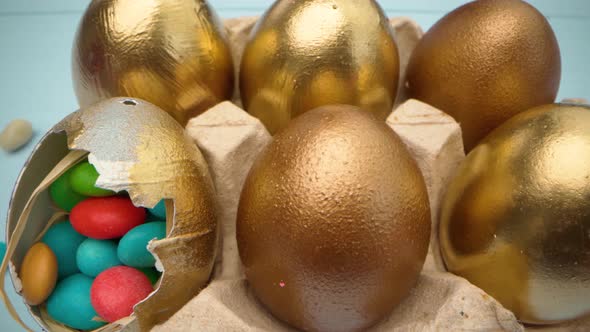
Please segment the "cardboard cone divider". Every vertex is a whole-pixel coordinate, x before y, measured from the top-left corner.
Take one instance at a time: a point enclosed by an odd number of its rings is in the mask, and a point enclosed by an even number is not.
[[[163,199],[166,207],[166,238],[149,242],[148,249],[156,259],[155,267],[163,273],[154,290],[149,296],[134,306],[134,314],[99,328],[94,331],[147,330],[167,319],[203,288],[210,277],[217,251],[218,227],[213,185],[206,162],[198,149],[175,120],[156,106],[138,99],[124,98],[113,98],[72,113],[50,130],[37,146],[21,172],[13,193],[7,226],[7,252],[0,268],[2,273],[9,267],[17,292],[21,286],[18,273],[25,252],[44,235],[51,225],[65,217],[67,213],[53,207],[47,190],[53,182],[72,167],[87,158],[100,174],[95,186],[117,192],[126,191],[135,206],[151,208]],[[43,305],[28,306],[31,314],[40,325],[52,331],[76,331],[51,319]],[[6,295],[2,278],[0,282],[0,295],[14,318],[27,330],[33,331],[23,323]]]

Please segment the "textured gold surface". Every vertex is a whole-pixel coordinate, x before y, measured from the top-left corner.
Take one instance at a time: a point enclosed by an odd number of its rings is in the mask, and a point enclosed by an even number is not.
[[[355,107],[338,105],[322,107],[304,114],[293,121],[257,159],[245,183],[238,210],[237,238],[240,254],[249,283],[258,297],[275,316],[301,329],[313,331],[353,331],[367,328],[389,313],[408,293],[417,280],[427,252],[430,230],[430,211],[424,180],[416,164],[397,135],[382,122]]]
[[[359,1],[353,0],[279,0],[269,9],[253,29],[242,59],[240,74],[240,87],[243,104],[247,111],[261,120],[272,134],[286,126],[290,119],[319,106],[331,104],[345,104],[358,105],[383,120],[391,113],[397,91],[399,75],[399,58],[391,27],[382,10],[374,0]]]
[[[558,44],[550,25],[542,14],[526,2],[518,0],[489,0],[471,2],[446,15],[426,33],[412,55],[408,70],[408,80],[410,97],[426,102],[450,114],[461,124],[466,151],[470,151],[476,144],[492,130],[514,115],[535,106],[553,103],[558,90],[561,73],[561,62]]]
[[[541,324],[558,322],[579,317],[590,312],[590,107],[557,104],[538,107],[520,114],[495,130],[470,153],[460,168],[447,193],[443,204],[440,227],[440,239],[442,252],[449,271],[465,277],[497,299],[523,322]]]
[[[76,94],[82,107],[88,106],[108,97],[125,96],[141,98],[155,104],[169,113],[183,125],[191,118],[220,102],[230,98],[233,92],[234,77],[232,60],[224,29],[216,15],[205,0],[94,0],[90,4],[83,17],[78,30],[73,50],[73,77]]]

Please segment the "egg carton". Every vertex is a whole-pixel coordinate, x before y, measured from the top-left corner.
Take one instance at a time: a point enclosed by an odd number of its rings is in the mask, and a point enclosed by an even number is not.
[[[432,232],[428,256],[417,284],[408,297],[385,319],[370,330],[376,332],[391,331],[584,331],[590,324],[590,318],[550,327],[523,326],[515,316],[492,297],[465,279],[446,271],[440,252],[438,237],[439,210],[444,193],[454,173],[465,157],[460,126],[454,119],[436,108],[416,100],[407,100],[405,74],[411,53],[423,34],[418,24],[409,18],[400,17],[390,19],[400,54],[401,73],[397,104],[386,122],[400,137],[416,160],[425,178],[431,206]],[[232,102],[224,102],[188,122],[186,130],[201,150],[210,167],[216,188],[221,211],[220,221],[222,229],[221,253],[210,284],[164,324],[155,327],[152,331],[231,331],[242,332],[265,331],[296,331],[271,315],[258,301],[248,285],[241,265],[237,247],[235,223],[240,192],[249,170],[257,156],[272,139],[262,124],[242,109],[237,86]],[[258,18],[248,17],[226,20],[235,63],[240,63],[246,39]]]

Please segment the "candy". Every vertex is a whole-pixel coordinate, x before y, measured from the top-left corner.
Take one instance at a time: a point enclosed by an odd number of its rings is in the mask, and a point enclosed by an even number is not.
[[[73,168],[70,180],[71,186],[74,191],[80,194],[88,196],[97,197],[102,197],[111,196],[115,194],[113,191],[100,188],[96,187],[96,182],[99,176],[98,172],[96,171],[95,167],[86,161],[79,164]]]
[[[95,320],[98,316],[91,303],[90,295],[93,279],[82,274],[76,274],[61,281],[57,286],[47,302],[47,312],[53,319],[63,324],[76,329],[89,330],[103,326],[105,323]]]
[[[0,242],[0,260],[1,262],[4,258],[6,251],[6,244],[4,242]]]
[[[58,268],[58,278],[61,279],[79,272],[76,262],[76,253],[80,244],[87,238],[77,232],[76,232],[69,221],[66,221],[55,224],[49,228],[43,237],[42,242],[49,246],[57,258]]]
[[[91,292],[91,300],[93,306],[101,317],[109,322],[113,322],[132,314],[134,306],[145,298],[154,290],[147,276],[135,268],[123,266],[119,266],[108,269],[97,276],[92,285]]]
[[[25,256],[21,266],[19,276],[22,283],[22,294],[26,302],[30,305],[37,305],[43,303],[51,293],[56,285],[58,273],[58,266],[56,256],[46,244],[42,243],[37,243],[30,248]]]
[[[155,216],[157,219],[162,220],[166,220],[166,209],[164,200],[162,200],[153,208],[147,210],[149,211],[151,215]]]
[[[112,239],[120,237],[127,233],[128,231],[144,222],[146,215],[145,209],[141,208],[135,207],[129,198],[118,196],[98,198],[90,198],[77,205],[72,211],[70,217],[72,225],[76,231],[91,238],[98,239]]]
[[[137,267],[153,267],[155,263],[155,259],[151,253],[147,249],[148,242],[154,239],[161,239],[166,237],[166,223],[161,221],[156,221],[137,226],[131,230],[120,240],[117,252],[119,259],[126,265]]]
[[[9,152],[15,151],[19,149],[28,143],[31,139],[33,135],[33,130],[32,125],[28,120],[17,119],[10,122],[0,133],[0,147]]]
[[[72,172],[71,168],[51,184],[49,189],[50,195],[54,203],[60,208],[70,213],[74,206],[87,198],[86,196],[79,194],[72,189],[70,184],[70,180]]]
[[[159,279],[161,275],[161,272],[157,271],[155,268],[151,267],[149,268],[138,268],[138,270],[145,274],[148,278],[153,286],[154,285],[155,285]]]
[[[115,242],[108,240],[103,240],[87,239],[79,246],[76,256],[76,260],[79,270],[86,275],[93,277],[95,277],[105,270],[115,266],[122,265],[117,256],[117,245]]]

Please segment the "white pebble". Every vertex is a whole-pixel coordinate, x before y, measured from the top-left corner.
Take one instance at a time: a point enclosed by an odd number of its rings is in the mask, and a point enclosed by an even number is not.
[[[16,150],[20,148],[29,142],[33,134],[32,124],[28,121],[20,119],[16,119],[9,123],[3,130],[0,134],[0,147],[5,150],[11,152]]]
[[[588,100],[583,98],[566,98],[561,101],[562,103],[577,104],[589,104]]]

